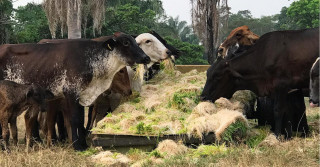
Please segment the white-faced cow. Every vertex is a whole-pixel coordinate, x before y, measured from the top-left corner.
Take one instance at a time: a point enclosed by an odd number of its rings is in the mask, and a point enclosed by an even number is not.
[[[274,117],[275,123],[275,132],[278,136],[281,132],[282,126],[282,121],[286,112],[287,94],[290,90],[306,88],[309,86],[309,73],[312,65],[319,55],[319,28],[311,29],[292,31],[278,31],[265,34],[258,40],[256,44],[249,49],[243,54],[229,60],[221,60],[214,63],[207,71],[207,80],[200,99],[214,101],[221,97],[230,98],[236,90],[251,90],[259,96],[267,96],[271,95],[275,101]]]
[[[77,150],[82,150],[88,148],[85,139],[85,130],[83,126],[84,120],[83,106],[88,106],[92,105],[96,98],[110,87],[113,78],[116,72],[127,65],[133,65],[134,63],[149,64],[150,59],[142,50],[131,36],[121,33],[116,33],[113,38],[106,41],[78,40],[60,43],[35,44],[3,45],[0,46],[0,79],[6,79],[20,82],[21,83],[34,83],[51,90],[57,96],[63,96],[65,99],[65,104],[68,109],[66,118],[72,118],[67,123],[71,123],[73,147]]]
[[[138,73],[131,68],[132,67],[127,67],[131,85],[132,89],[139,92],[141,91],[141,86],[143,85],[144,81],[144,75],[147,69],[151,67],[154,63],[158,62],[161,60],[169,58],[171,55],[171,51],[166,48],[156,37],[149,33],[144,33],[139,35],[135,38],[135,39],[141,49],[151,58],[151,62],[144,68],[139,67]]]
[[[319,57],[318,57],[312,67],[310,73],[310,87],[309,85],[310,91],[310,106],[313,107],[318,107],[319,105]]]

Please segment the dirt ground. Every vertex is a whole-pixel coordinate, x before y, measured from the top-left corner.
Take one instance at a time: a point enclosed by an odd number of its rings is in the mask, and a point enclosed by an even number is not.
[[[309,104],[306,103],[308,123],[310,126],[312,131],[310,136],[305,138],[296,137],[289,141],[279,142],[281,143],[271,146],[258,146],[250,149],[246,144],[232,145],[225,148],[223,152],[217,152],[211,149],[211,146],[206,150],[200,151],[196,149],[190,148],[188,152],[182,155],[178,155],[169,157],[162,157],[161,161],[153,162],[154,159],[158,159],[160,158],[153,152],[132,151],[126,155],[131,159],[129,166],[145,159],[140,166],[319,166],[319,130],[320,115],[319,108],[309,108]],[[19,142],[18,147],[11,146],[11,153],[0,152],[0,166],[3,167],[50,166],[102,166],[92,161],[91,156],[99,151],[91,147],[88,151],[82,152],[74,152],[70,144],[57,145],[51,148],[47,148],[42,144],[36,144],[30,152],[26,152],[23,138],[25,129],[23,115],[21,115],[18,120]],[[214,145],[212,147],[222,147]]]

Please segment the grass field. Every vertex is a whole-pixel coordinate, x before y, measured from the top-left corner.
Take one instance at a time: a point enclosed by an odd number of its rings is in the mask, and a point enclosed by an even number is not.
[[[228,166],[312,166],[319,166],[319,119],[320,117],[319,108],[310,108],[307,103],[307,118],[312,131],[310,136],[306,138],[295,137],[291,140],[282,142],[271,146],[257,144],[262,140],[258,137],[250,140],[251,144],[245,143],[238,145],[234,145],[226,146],[222,144],[218,145],[202,146],[197,149],[193,148],[189,148],[187,152],[181,155],[171,156],[164,156],[160,153],[154,152],[144,152],[140,150],[131,150],[126,154],[131,160],[130,166],[139,160],[141,166]],[[18,147],[11,146],[11,153],[0,152],[0,167],[51,166],[65,166],[69,167],[94,166],[103,166],[92,161],[91,155],[99,151],[91,147],[88,151],[82,152],[75,152],[69,144],[55,146],[49,149],[40,144],[36,144],[30,152],[25,152],[25,147],[23,138],[24,134],[24,121],[21,115],[18,121],[19,127],[19,143]],[[115,159],[118,153],[114,153]]]

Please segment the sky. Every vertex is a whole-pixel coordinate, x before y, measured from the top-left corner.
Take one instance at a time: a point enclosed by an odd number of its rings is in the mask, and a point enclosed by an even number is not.
[[[276,14],[280,13],[281,8],[285,6],[289,6],[294,0],[228,0],[228,4],[231,8],[231,13],[236,13],[240,10],[250,10],[253,16],[253,17],[258,18],[262,16],[267,16]],[[162,0],[163,2],[163,6],[167,14],[167,15],[175,17],[178,16],[181,21],[184,20],[191,24],[191,13],[190,15],[191,7],[190,0]],[[29,2],[33,2],[40,3],[43,1],[41,0],[14,0],[14,7],[26,5]]]

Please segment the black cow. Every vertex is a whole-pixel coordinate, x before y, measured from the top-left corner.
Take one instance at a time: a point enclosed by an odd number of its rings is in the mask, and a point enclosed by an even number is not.
[[[0,45],[0,79],[6,79],[16,81],[22,83],[34,83],[51,90],[55,95],[65,98],[65,104],[69,111],[64,111],[67,116],[63,117],[72,119],[65,122],[71,124],[72,138],[73,145],[76,150],[82,150],[88,148],[85,139],[85,130],[83,126],[84,118],[83,106],[91,106],[99,95],[108,89],[116,72],[127,65],[132,65],[135,63],[141,63],[146,64],[150,62],[150,58],[140,49],[136,42],[131,36],[121,33],[116,33],[112,39],[105,41],[79,40],[61,43],[34,44],[4,45]]]
[[[304,101],[304,95],[302,90],[290,90],[287,95],[287,101],[286,108],[288,112],[286,112],[285,118],[282,123],[283,125],[281,131],[285,136],[287,138],[291,138],[292,135],[291,130],[302,132],[304,134],[301,136],[305,136],[309,133],[309,128],[307,122],[305,109],[306,109]],[[267,97],[257,97],[257,103],[256,112],[253,113],[254,117],[258,119],[258,125],[260,126],[271,125],[271,130],[274,131],[275,129],[274,112],[273,114],[274,106],[274,99]],[[235,57],[245,53],[253,45],[234,45],[230,46],[225,59],[231,59]],[[219,59],[222,57],[218,57]]]
[[[214,101],[221,97],[231,98],[234,92],[238,90],[251,90],[259,96],[266,96],[270,95],[275,101],[274,117],[275,123],[275,134],[278,135],[281,133],[282,126],[282,121],[286,115],[287,93],[293,89],[301,89],[309,86],[309,74],[311,66],[319,54],[319,31],[318,27],[313,29],[309,29],[293,31],[281,31],[271,32],[264,35],[258,40],[256,44],[243,54],[230,60],[223,60],[217,61],[207,70],[207,80],[203,91],[201,97],[202,100],[207,100]]]
[[[311,107],[315,107],[319,106],[319,56],[313,65],[310,72],[310,87],[309,85],[310,91],[310,105]]]

